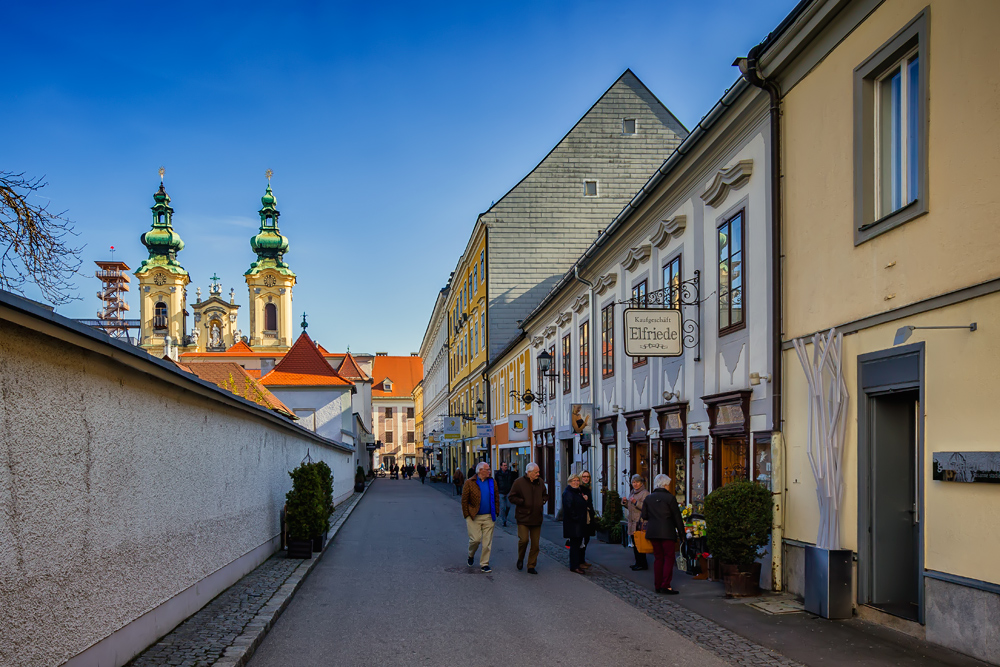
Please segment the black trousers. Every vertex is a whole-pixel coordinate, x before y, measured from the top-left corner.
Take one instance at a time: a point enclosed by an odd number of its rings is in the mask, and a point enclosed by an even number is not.
[[[570,546],[570,558],[569,569],[574,570],[579,569],[581,564],[583,561],[583,538],[578,536],[577,538],[569,538]]]
[[[635,557],[635,564],[640,567],[646,568],[648,567],[647,554],[639,552],[637,548],[633,545],[633,550]]]

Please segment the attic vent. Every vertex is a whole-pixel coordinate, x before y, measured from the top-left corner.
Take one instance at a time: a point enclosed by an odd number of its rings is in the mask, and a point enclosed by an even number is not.
[[[388,356],[388,353],[386,352],[376,352],[375,356]]]
[[[624,119],[622,125],[622,133],[627,135],[636,134],[636,119]]]

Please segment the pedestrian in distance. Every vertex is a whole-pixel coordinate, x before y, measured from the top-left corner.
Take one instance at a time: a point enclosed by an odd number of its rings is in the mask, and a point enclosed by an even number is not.
[[[580,473],[581,483],[580,487],[588,503],[588,521],[582,545],[580,567],[584,569],[590,568],[590,564],[586,561],[586,550],[591,538],[596,535],[597,515],[594,505],[594,501],[591,484],[591,476],[589,471],[585,470]]]
[[[582,542],[587,530],[589,515],[588,500],[581,488],[581,476],[573,473],[568,480],[568,485],[562,495],[563,523],[563,536],[569,540],[570,546],[570,558],[569,569],[573,572],[580,574],[585,574],[585,570],[580,567],[582,560]]]
[[[473,566],[475,553],[481,547],[480,566],[481,572],[488,573],[492,571],[489,562],[494,528],[499,508],[499,497],[489,464],[481,461],[476,467],[476,475],[466,481],[462,491],[461,505],[469,536],[468,565]]]
[[[529,545],[527,570],[528,574],[538,574],[536,569],[540,540],[540,532],[543,521],[543,509],[548,500],[547,488],[540,478],[540,470],[537,463],[528,463],[525,475],[516,479],[513,483],[509,495],[509,501],[515,505],[515,520],[517,524],[518,544],[517,570],[521,570],[524,565],[525,552]]]
[[[458,495],[460,494],[465,480],[464,476],[460,469],[456,469],[453,478],[453,483],[455,487],[455,494]]]
[[[510,470],[507,462],[503,462],[500,469],[494,476],[500,496],[500,518],[504,527],[507,527],[507,519],[511,504],[508,496],[517,477],[516,473]]]
[[[417,469],[417,472],[421,482],[423,485],[427,476],[427,468],[422,464],[420,464]]]
[[[627,522],[627,530],[629,537],[633,536],[637,529],[637,525],[641,517],[641,511],[644,501],[649,494],[645,487],[645,479],[640,475],[634,474],[631,479],[632,490],[628,496],[622,499],[622,504],[628,509]],[[639,552],[633,541],[633,551],[636,562],[631,566],[631,570],[648,570],[648,562],[645,553]]]
[[[676,498],[668,489],[672,478],[664,474],[657,474],[653,481],[653,491],[646,497],[641,510],[641,519],[646,522],[646,536],[652,542],[654,557],[654,584],[657,593],[674,594],[679,592],[671,588],[676,548],[678,541],[684,538],[685,530],[683,519]]]

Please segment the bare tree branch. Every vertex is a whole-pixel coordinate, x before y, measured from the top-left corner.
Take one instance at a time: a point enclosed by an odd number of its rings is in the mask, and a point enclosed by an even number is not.
[[[30,282],[37,286],[46,300],[53,305],[60,305],[81,298],[75,294],[76,287],[71,281],[81,265],[80,253],[83,248],[68,245],[69,237],[78,235],[72,229],[73,223],[65,217],[65,212],[54,214],[48,210],[49,204],[32,205],[27,198],[47,185],[43,178],[31,179],[20,173],[0,171],[0,284],[0,288],[24,295],[25,286]]]

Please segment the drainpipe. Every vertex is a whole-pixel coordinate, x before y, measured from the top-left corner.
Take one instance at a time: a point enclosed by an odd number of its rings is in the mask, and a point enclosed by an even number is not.
[[[592,490],[597,487],[597,468],[595,464],[596,458],[596,415],[598,403],[596,399],[599,389],[596,382],[596,364],[597,358],[594,353],[596,338],[594,334],[595,330],[596,306],[596,294],[593,283],[579,276],[579,265],[574,265],[574,279],[588,287],[590,296],[589,333],[589,371],[592,403],[595,407],[595,417],[590,426],[591,430],[591,442],[588,457],[594,469],[592,473]],[[600,511],[603,511],[603,495],[599,501]]]
[[[782,410],[782,314],[783,310],[782,293],[782,239],[780,119],[780,90],[776,82],[763,76],[761,72],[758,58],[764,44],[759,44],[750,50],[746,58],[738,58],[734,64],[738,65],[745,80],[751,85],[766,91],[770,99],[771,165],[771,211],[772,263],[771,267],[772,297],[772,359],[771,380],[772,402],[772,461],[778,465],[772,467],[772,489],[778,489],[775,493],[775,516],[772,534],[772,565],[773,589],[782,590],[782,543],[785,512],[785,490],[784,473],[785,465]]]
[[[485,283],[485,324],[483,333],[485,344],[485,350],[487,354],[486,364],[482,373],[486,423],[492,423],[489,378],[489,371],[491,367],[490,350],[490,339],[486,332],[489,330],[489,311],[490,305],[489,286],[490,272],[488,267],[490,262],[489,251],[489,225],[483,219],[484,233],[484,249],[485,259],[484,263]],[[494,457],[492,438],[488,438],[489,443],[488,449],[491,466],[495,466],[500,454]]]

